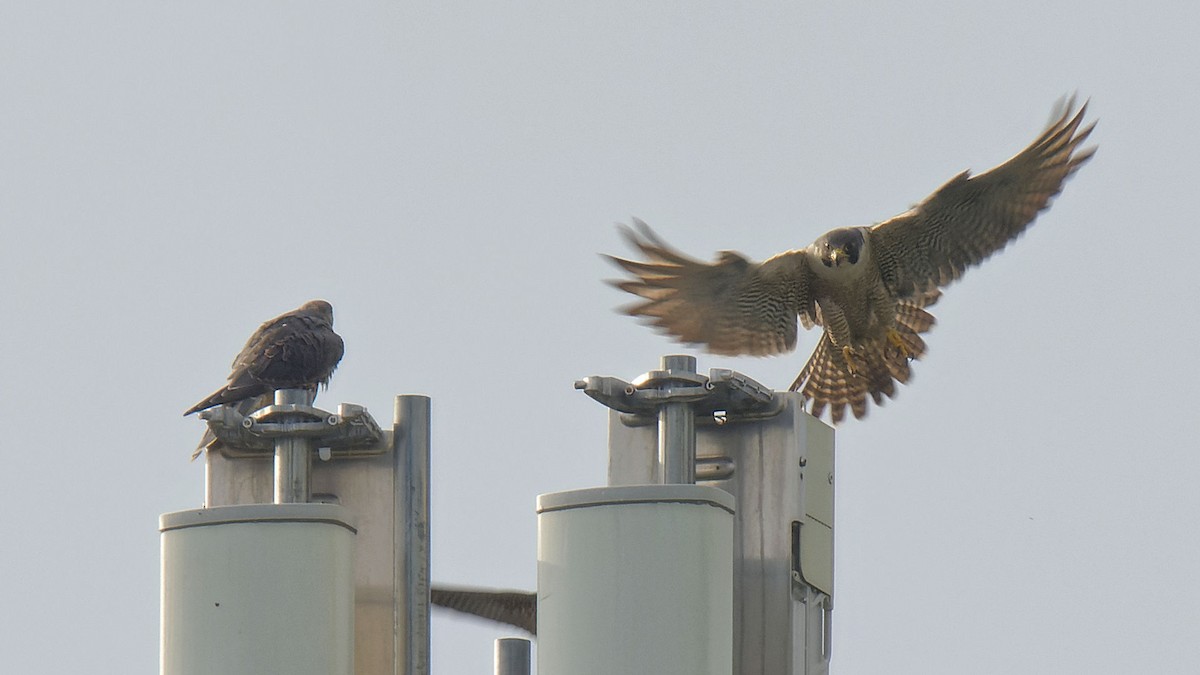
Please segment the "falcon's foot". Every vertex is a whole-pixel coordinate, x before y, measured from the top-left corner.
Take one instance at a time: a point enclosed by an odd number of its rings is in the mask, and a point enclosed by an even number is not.
[[[893,328],[887,330],[887,339],[898,351],[904,358],[911,359],[916,356],[909,348],[901,334]]]
[[[866,365],[866,360],[863,354],[853,349],[853,347],[847,345],[842,347],[842,353],[848,373],[853,376],[859,376],[861,370],[865,369]]]

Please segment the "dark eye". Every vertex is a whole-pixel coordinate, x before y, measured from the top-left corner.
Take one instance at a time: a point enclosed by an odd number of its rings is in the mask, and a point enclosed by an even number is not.
[[[858,248],[858,243],[851,241],[846,244],[844,248],[847,254],[853,256],[857,254]]]

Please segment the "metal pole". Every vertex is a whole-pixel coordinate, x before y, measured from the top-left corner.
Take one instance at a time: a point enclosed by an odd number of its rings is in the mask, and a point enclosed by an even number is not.
[[[668,402],[659,409],[658,434],[659,463],[661,468],[663,483],[668,484],[695,483],[695,418],[688,402]],[[689,355],[668,355],[661,358],[662,369],[666,371],[683,372],[694,374],[696,370],[696,358]],[[662,391],[668,395],[675,385],[668,384]]]
[[[430,397],[418,395],[400,395],[395,398],[394,438],[396,473],[400,481],[395,490],[395,539],[402,547],[396,560],[395,581],[397,593],[396,640],[395,650],[398,672],[407,675],[429,675],[430,600],[429,577],[430,558],[429,505],[430,427]]]
[[[524,638],[499,638],[495,640],[494,663],[494,675],[529,675],[531,670],[530,641]]]
[[[276,504],[309,502],[311,492],[311,442],[308,438],[293,436],[282,436],[275,439],[274,462],[274,491],[273,500]],[[278,406],[289,405],[299,405],[310,406],[314,400],[315,391],[300,389],[282,389],[274,391],[274,404]],[[285,423],[296,420],[296,416],[283,416],[279,422]]]

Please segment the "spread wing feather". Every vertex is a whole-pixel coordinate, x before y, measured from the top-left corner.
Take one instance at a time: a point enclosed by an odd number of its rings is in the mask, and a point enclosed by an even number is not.
[[[713,264],[695,260],[668,246],[642,221],[634,219],[636,229],[620,228],[626,239],[648,259],[645,263],[606,255],[634,278],[611,281],[616,287],[640,297],[642,301],[621,308],[628,314],[645,319],[650,325],[684,342],[705,345],[713,353],[728,355],[770,355],[792,350],[797,342],[797,318],[804,317],[807,326],[816,321],[816,312],[810,292],[811,271],[808,254],[803,250],[788,251],[758,264],[735,252],[724,250]]]
[[[1086,103],[1075,112],[1073,100],[1067,100],[1049,126],[1033,143],[1009,160],[990,170],[976,176],[964,171],[946,183],[916,207],[871,229],[868,233],[886,284],[901,298],[955,281],[969,266],[978,264],[1019,236],[1060,191],[1066,179],[1094,154],[1096,147],[1080,148],[1080,144],[1090,135],[1095,123],[1081,127],[1087,108]]]
[[[499,591],[441,587],[434,586],[431,590],[431,600],[433,604],[457,611],[477,616],[520,628],[536,636],[537,632],[536,601],[536,593],[516,591]]]

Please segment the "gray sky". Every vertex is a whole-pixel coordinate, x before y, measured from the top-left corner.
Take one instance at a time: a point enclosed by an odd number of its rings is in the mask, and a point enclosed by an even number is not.
[[[1199,4],[1191,2],[790,2],[737,8],[713,2],[503,3],[11,1],[0,6],[0,274],[3,458],[0,650],[10,673],[148,673],[158,667],[158,514],[201,504],[204,467],[187,459],[203,425],[180,412],[223,382],[232,357],[259,322],[317,296],[333,301],[347,354],[323,403],[365,403],[386,424],[397,392],[433,397],[433,579],[531,590],[535,583],[535,494],[605,483],[605,410],[570,387],[585,374],[636,376],[679,347],[614,311],[621,294],[598,281],[614,274],[595,253],[626,251],[612,225],[636,215],[694,256],[732,248],[757,258],[807,244],[831,227],[872,223],[903,211],[960,170],[993,167],[1034,139],[1063,93],[1091,97],[1099,153],[1022,239],[953,286],[938,305],[927,356],[897,399],[838,430],[834,674],[1200,672],[1198,423],[1189,403],[1200,371],[1196,210]],[[433,622],[435,673],[489,673],[494,625],[438,615]],[[700,368],[733,367],[777,389],[788,386],[818,336],[807,332],[796,354],[766,360],[701,357]]]

